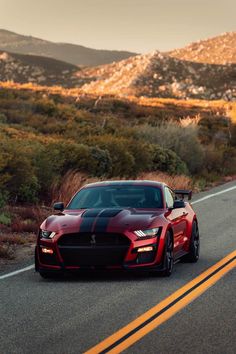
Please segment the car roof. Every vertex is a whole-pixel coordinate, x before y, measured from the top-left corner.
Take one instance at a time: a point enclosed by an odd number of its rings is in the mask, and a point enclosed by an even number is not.
[[[109,181],[101,181],[88,184],[87,184],[82,188],[94,187],[113,186],[124,186],[137,185],[150,186],[157,187],[162,188],[160,187],[166,186],[166,184],[162,182],[147,180],[111,180]]]

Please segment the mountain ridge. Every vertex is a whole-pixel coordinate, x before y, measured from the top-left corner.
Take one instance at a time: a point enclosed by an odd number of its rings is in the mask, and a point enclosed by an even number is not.
[[[94,92],[102,94],[111,94],[143,96],[150,97],[176,98],[183,99],[193,98],[200,99],[211,99],[209,100],[219,99],[232,100],[236,99],[236,64],[222,65],[199,63],[177,59],[157,51],[127,59],[120,62],[101,66],[97,68],[89,68],[77,73],[78,77],[87,75],[94,78],[91,82],[84,85],[83,90],[89,93]]]
[[[231,32],[226,32],[216,36],[194,42],[193,42],[182,48],[176,49],[165,53],[170,56],[178,59],[196,62],[210,64],[220,64],[224,65],[231,64],[236,64],[236,30]]]
[[[12,81],[20,83],[25,83],[30,82],[39,85],[57,86],[70,87],[79,86],[79,81],[75,74],[80,70],[77,66],[67,63],[51,58],[39,56],[31,55],[26,55],[13,53],[0,50],[0,81],[6,82],[7,81]]]
[[[186,47],[170,53],[164,53],[156,51],[146,54],[135,55],[117,62],[91,67],[82,68],[56,60],[47,57],[17,54],[4,51],[0,56],[0,81],[10,80],[21,83],[30,82],[41,85],[59,85],[70,88],[80,88],[84,93],[111,94],[123,96],[137,96],[186,99],[194,99],[215,100],[222,99],[230,101],[236,99],[236,41],[235,48],[232,44],[236,38],[236,32],[229,32],[213,38],[193,43]],[[211,63],[207,62],[212,51]],[[225,57],[221,54],[225,51]],[[6,35],[10,33],[5,30]],[[221,60],[223,64],[217,62]],[[39,39],[40,43],[44,40]],[[32,37],[34,42],[36,38]]]
[[[89,48],[81,45],[59,42],[54,42],[31,36],[22,35],[5,29],[0,29],[0,50],[21,54],[37,55],[44,56],[67,62],[74,65],[81,66],[92,66],[110,63],[114,61],[117,61],[136,55],[136,53],[125,51],[98,49]]]

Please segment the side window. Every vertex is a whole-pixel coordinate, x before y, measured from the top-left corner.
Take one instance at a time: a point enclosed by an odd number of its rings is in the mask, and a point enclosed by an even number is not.
[[[173,194],[169,188],[167,187],[165,187],[165,193],[166,203],[168,208],[172,208],[174,204],[174,198]]]

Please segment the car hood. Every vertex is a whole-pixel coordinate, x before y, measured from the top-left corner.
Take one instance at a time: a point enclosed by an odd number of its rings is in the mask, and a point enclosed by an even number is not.
[[[50,216],[42,223],[41,228],[50,231],[67,233],[72,232],[117,232],[132,231],[142,229],[142,230],[154,227],[153,223],[157,218],[161,218],[163,214],[164,210],[154,210],[134,209],[130,208],[124,209],[113,209],[93,209],[74,211],[70,210],[66,210],[62,213]]]

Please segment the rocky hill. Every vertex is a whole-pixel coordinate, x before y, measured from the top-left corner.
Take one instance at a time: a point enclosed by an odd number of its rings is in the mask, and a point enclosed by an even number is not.
[[[236,65],[214,65],[181,60],[168,56],[157,51],[150,54],[136,56],[120,62],[89,69],[79,72],[78,77],[86,76],[93,81],[82,87],[86,92],[109,93],[124,95],[131,95],[152,97],[177,98],[185,99],[192,98],[205,99],[210,100],[217,99],[236,100]]]
[[[217,64],[221,64],[225,65],[230,64],[236,64],[236,32],[229,32],[206,40],[202,40],[194,43],[192,43],[184,48],[177,49],[172,51],[166,54],[179,59],[196,62],[202,63]]]
[[[55,85],[69,88],[74,87],[79,87],[88,81],[87,78],[78,77],[75,75],[79,69],[77,66],[53,59],[39,56],[29,55],[24,55],[0,51],[0,81],[6,82],[7,81],[13,81],[17,83],[26,83],[30,82],[39,85],[51,86]]]
[[[32,48],[38,47],[40,56],[16,54],[0,50],[0,81],[14,81],[20,83],[30,82],[41,85],[60,85],[64,87],[78,87],[87,93],[124,95],[168,98],[213,100],[222,99],[231,101],[236,99],[236,33],[228,33],[209,40],[199,42],[182,49],[167,54],[156,51],[149,54],[132,56],[124,60],[108,64],[80,69],[77,66],[50,58],[41,56],[42,54],[48,54],[43,49],[46,42],[35,38],[21,36],[20,49],[32,40]],[[17,46],[18,40],[11,41]],[[0,46],[1,44],[1,34],[0,30]],[[11,32],[10,36],[15,36]],[[68,54],[65,49],[64,54]],[[93,60],[93,54],[90,59]]]
[[[28,54],[48,57],[80,66],[93,66],[110,63],[114,61],[120,61],[136,54],[125,51],[97,50],[78,45],[66,43],[56,43],[29,36],[20,35],[6,30],[0,29],[0,50],[22,54]]]

